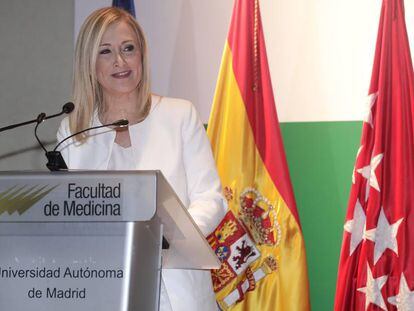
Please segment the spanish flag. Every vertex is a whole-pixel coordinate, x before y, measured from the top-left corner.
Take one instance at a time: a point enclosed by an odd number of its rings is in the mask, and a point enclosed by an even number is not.
[[[275,106],[266,53],[258,0],[236,0],[228,36],[225,46],[208,128],[208,133],[230,211],[212,234],[208,235],[208,241],[222,262],[220,269],[212,271],[212,278],[218,304],[222,310],[310,310],[305,249],[304,242],[292,188]]]

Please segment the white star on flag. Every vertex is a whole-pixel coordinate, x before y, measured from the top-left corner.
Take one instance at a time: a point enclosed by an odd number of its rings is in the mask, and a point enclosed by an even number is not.
[[[369,188],[370,186],[377,190],[379,192],[381,191],[380,190],[377,178],[375,174],[375,171],[377,167],[380,163],[383,157],[383,154],[379,154],[377,155],[371,159],[371,161],[370,165],[364,167],[357,170],[357,172],[361,174],[365,179],[369,180],[369,182],[367,182],[366,195],[366,201],[368,198],[369,192]]]
[[[375,103],[378,96],[378,92],[377,92],[369,95],[368,96],[366,104],[366,110],[367,108],[366,116],[364,120],[365,122],[369,123],[371,127],[373,127],[372,118],[372,110],[373,106]]]
[[[407,282],[403,273],[401,275],[399,289],[399,293],[395,296],[389,297],[388,300],[389,303],[395,305],[399,311],[410,311],[414,310],[414,291],[410,291]]]
[[[397,221],[391,225],[388,221],[385,215],[383,208],[381,209],[376,228],[365,231],[365,238],[375,243],[374,250],[374,266],[387,248],[390,249],[398,255],[398,245],[396,237],[398,232],[398,229],[403,219],[402,217]]]
[[[358,150],[357,153],[355,162],[357,162],[358,157],[364,146],[362,145],[361,145]],[[355,184],[355,167],[354,165],[352,176],[352,183]]]
[[[363,239],[364,231],[365,227],[366,217],[363,209],[358,199],[357,200],[353,214],[353,219],[347,221],[344,226],[345,231],[351,233],[350,250],[350,257],[355,250]]]
[[[387,276],[386,275],[379,277],[375,279],[373,278],[372,273],[368,264],[367,265],[367,276],[366,287],[356,289],[366,294],[365,307],[366,311],[370,303],[378,306],[384,310],[387,310],[384,300],[381,293],[381,289],[385,284],[387,280]]]

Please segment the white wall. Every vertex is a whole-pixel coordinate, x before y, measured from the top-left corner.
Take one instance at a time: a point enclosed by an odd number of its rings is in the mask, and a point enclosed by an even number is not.
[[[281,122],[301,121],[362,120],[365,109],[365,104],[370,78],[381,5],[381,0],[260,0],[269,63],[279,118]],[[197,107],[204,122],[208,120],[222,53],[229,26],[233,5],[233,0],[135,0],[137,18],[144,28],[149,41],[152,69],[153,91],[161,94],[191,99]],[[93,0],[87,1],[75,0],[75,32],[86,15],[95,8],[111,4],[110,0]],[[414,0],[406,0],[406,17],[409,36],[412,42],[414,33]]]
[[[59,112],[63,104],[70,99],[72,69],[73,33],[73,2],[66,0],[16,0],[12,1],[0,1],[0,59],[1,63],[0,76],[0,127],[33,119],[41,112],[51,114]],[[0,170],[46,169],[44,152],[40,149],[33,134],[34,125],[29,125],[24,127],[0,133]],[[44,142],[49,144],[48,148],[54,146],[59,120],[48,120],[39,127],[39,136]]]

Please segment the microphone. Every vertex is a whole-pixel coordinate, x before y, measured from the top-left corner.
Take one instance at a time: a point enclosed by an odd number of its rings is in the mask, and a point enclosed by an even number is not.
[[[69,103],[64,104],[62,108],[61,112],[48,116],[43,112],[39,114],[35,120],[36,124],[34,131],[34,134],[37,141],[41,147],[45,152],[46,156],[48,152],[48,151],[40,140],[37,134],[37,131],[40,124],[47,119],[53,118],[61,115],[65,113],[69,113],[73,111],[74,109],[74,104],[71,102],[67,102]]]
[[[62,107],[62,108],[61,112],[53,115],[47,116],[46,115],[45,119],[48,119],[56,117],[64,114],[68,114],[72,112],[74,110],[75,106],[72,102],[66,102]]]
[[[52,118],[65,114],[72,112],[74,108],[74,104],[71,102],[67,102],[69,103],[64,104],[61,112],[53,115],[47,116],[45,115],[41,121],[39,122],[39,118],[42,113],[35,119],[15,124],[14,124],[0,128],[0,132],[1,132],[18,127],[33,123],[41,123],[44,120]]]
[[[63,113],[68,114],[72,112],[74,110],[75,106],[72,102],[67,102],[67,103],[63,105],[62,110]]]
[[[118,120],[112,123],[111,126],[119,127],[123,128],[121,127],[125,127],[129,125],[129,121],[125,119],[121,119],[119,120]]]
[[[87,128],[70,135],[59,142],[53,150],[53,151],[46,152],[46,156],[48,159],[48,163],[45,165],[52,171],[56,171],[63,170],[68,168],[60,152],[61,151],[57,151],[58,147],[62,145],[66,141],[71,138],[80,134],[88,131],[105,127],[110,127],[112,126],[117,128],[120,127],[120,128],[125,127],[129,125],[129,121],[125,119],[121,119],[114,122],[107,124]]]
[[[43,113],[40,113],[36,119],[37,124],[36,125],[34,131],[34,133],[35,137],[39,144],[45,152],[46,154],[47,152],[47,151],[45,147],[41,141],[40,140],[37,134],[37,130],[39,125],[45,120],[46,116],[46,114],[42,112]]]

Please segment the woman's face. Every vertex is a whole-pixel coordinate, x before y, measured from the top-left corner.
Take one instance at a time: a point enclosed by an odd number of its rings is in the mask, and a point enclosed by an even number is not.
[[[97,79],[102,89],[104,97],[120,96],[134,92],[137,92],[137,86],[141,79],[142,72],[141,53],[138,49],[138,42],[134,31],[127,23],[120,21],[110,25],[104,33],[99,47],[96,65],[96,71]]]

